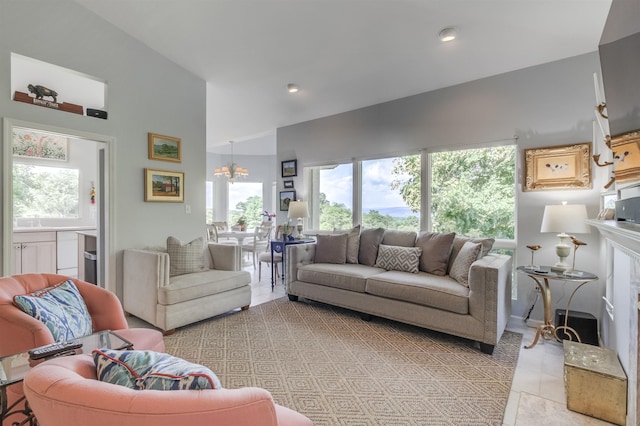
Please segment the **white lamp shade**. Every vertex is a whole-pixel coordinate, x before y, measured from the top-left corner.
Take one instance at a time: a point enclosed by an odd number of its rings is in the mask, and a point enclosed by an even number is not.
[[[545,206],[543,218],[540,232],[566,233],[571,234],[590,233],[590,227],[586,224],[587,216],[586,206],[578,204],[576,205],[562,204],[564,205],[549,205]]]
[[[306,218],[309,216],[307,202],[303,201],[292,201],[289,203],[288,218]]]

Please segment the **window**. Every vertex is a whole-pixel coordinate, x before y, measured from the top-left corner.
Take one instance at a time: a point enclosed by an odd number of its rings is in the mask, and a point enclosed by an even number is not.
[[[13,167],[13,213],[14,219],[66,218],[79,218],[79,170],[26,164],[14,162]]]
[[[353,167],[351,163],[311,168],[311,178],[313,182],[309,205],[311,220],[310,228],[322,230],[344,229],[351,228],[353,221],[352,217],[353,209],[353,177],[352,173]]]
[[[232,184],[228,184],[229,208],[229,226],[234,226],[242,215],[246,218],[247,225],[247,229],[251,229],[261,224],[263,218],[262,213],[264,212],[263,203],[263,184],[260,182],[256,183],[240,182],[236,182]]]
[[[431,230],[438,232],[454,232],[472,237],[489,237],[512,240],[515,238],[515,145],[435,153],[430,154],[431,168],[431,184],[429,194],[431,209]]]
[[[362,225],[366,228],[382,227],[388,229],[419,231],[420,226],[420,206],[421,196],[420,167],[421,163],[419,154],[410,156],[362,161]]]

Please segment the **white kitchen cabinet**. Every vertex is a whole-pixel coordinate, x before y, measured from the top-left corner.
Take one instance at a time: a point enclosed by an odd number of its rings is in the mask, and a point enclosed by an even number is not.
[[[13,274],[32,273],[56,273],[56,232],[21,232],[13,234],[14,266]]]

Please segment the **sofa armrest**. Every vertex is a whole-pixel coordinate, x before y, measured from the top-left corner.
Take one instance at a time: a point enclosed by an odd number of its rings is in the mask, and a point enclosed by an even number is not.
[[[242,250],[240,246],[228,244],[208,243],[207,246],[208,250],[207,251],[210,257],[210,269],[233,271],[238,271],[242,270]]]
[[[316,245],[315,243],[307,243],[305,244],[295,244],[286,246],[286,286],[291,281],[297,280],[297,274],[298,268],[304,265],[313,263],[314,261]]]
[[[170,266],[168,253],[150,250],[130,249],[125,249],[123,255],[123,305],[125,311],[152,323],[156,322],[155,317],[158,300],[158,288],[169,285],[169,274]]]
[[[511,312],[512,257],[507,255],[489,254],[472,264],[469,275],[469,304],[470,314],[484,324],[484,343],[495,345],[499,340],[505,328]]]

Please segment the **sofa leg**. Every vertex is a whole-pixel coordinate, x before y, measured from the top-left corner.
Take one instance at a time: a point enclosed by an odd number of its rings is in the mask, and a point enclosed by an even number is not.
[[[480,342],[480,348],[481,352],[490,355],[492,355],[494,351],[495,345],[492,345],[485,343]]]
[[[242,306],[241,309],[243,311],[245,311],[249,309],[250,305],[244,305],[246,306]]]
[[[167,330],[163,331],[163,336],[168,336],[174,334],[176,331],[175,327],[174,329]]]
[[[288,294],[288,297],[290,301],[298,301],[299,297],[296,295]]]
[[[363,321],[367,321],[368,322],[372,320],[372,315],[364,313],[360,313],[360,317]]]

